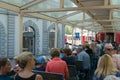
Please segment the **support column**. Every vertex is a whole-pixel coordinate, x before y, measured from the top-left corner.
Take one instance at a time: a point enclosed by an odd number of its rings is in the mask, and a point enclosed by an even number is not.
[[[21,13],[17,16],[19,16],[19,33],[18,31],[19,35],[19,38],[18,36],[19,39],[18,38],[19,41],[19,51],[18,49],[19,53],[23,52],[23,13]]]
[[[55,28],[55,48],[59,47],[58,46],[58,23],[57,21]]]
[[[73,39],[74,41],[74,36],[73,38],[74,32],[74,26],[72,29],[72,46],[74,44]]]
[[[88,32],[87,35],[87,40],[89,43],[89,30],[86,32]]]
[[[95,40],[95,35],[93,31],[92,32],[92,39]]]
[[[97,32],[95,32],[95,39],[96,41]]]
[[[114,41],[116,41],[116,32],[114,32]]]
[[[107,41],[107,39],[106,32],[104,32],[105,37],[105,41]]]
[[[81,45],[82,43],[83,38],[82,40],[83,37],[83,29],[81,27]]]
[[[76,37],[74,40],[74,44],[76,44]],[[74,30],[74,35],[76,32],[76,28],[74,28],[75,32]]]

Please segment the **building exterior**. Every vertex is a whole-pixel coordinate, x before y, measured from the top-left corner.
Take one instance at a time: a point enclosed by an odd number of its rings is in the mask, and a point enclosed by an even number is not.
[[[59,43],[57,45],[58,48],[62,48],[64,45],[64,25],[62,24],[57,23],[35,18],[33,18],[26,16],[28,17],[23,17],[23,23],[22,21],[23,29],[23,51],[29,50],[30,51],[36,56],[41,55],[48,55],[49,53],[50,48],[54,47],[55,45],[55,29],[56,25],[58,26],[57,39]],[[19,18],[18,14],[13,12],[2,9],[0,9],[0,56],[6,56],[10,58],[12,58],[19,53],[18,48],[19,50],[19,23]]]

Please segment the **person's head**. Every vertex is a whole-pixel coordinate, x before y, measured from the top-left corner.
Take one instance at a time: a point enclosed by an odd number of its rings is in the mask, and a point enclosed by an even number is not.
[[[79,54],[82,50],[83,49],[79,47],[78,49],[77,47],[77,54]]]
[[[52,48],[50,51],[50,53],[52,57],[52,58],[57,57],[59,57],[60,53],[60,51],[56,48]]]
[[[87,43],[85,44],[84,44],[86,49],[89,49],[90,47],[91,46]]]
[[[64,48],[61,48],[60,51],[60,53],[64,53]]]
[[[112,55],[113,47],[111,43],[106,43],[104,49],[106,54]]]
[[[72,52],[70,48],[64,48],[64,54],[62,55],[67,56],[73,55],[72,54]]]
[[[33,69],[35,65],[35,59],[31,52],[23,52],[16,57],[17,58],[18,64],[21,69],[26,69],[24,68],[31,67],[29,68]]]
[[[115,73],[117,70],[113,63],[111,56],[107,54],[104,54],[100,59],[100,61],[97,68],[95,72],[95,75],[96,73],[98,77],[103,76],[105,76],[111,74],[115,74]]]
[[[86,44],[83,44],[82,47],[83,51],[85,48]]]
[[[96,44],[100,44],[100,41],[99,40],[95,41],[98,43]]]
[[[39,65],[45,65],[48,61],[46,56],[38,56],[40,57],[36,58],[36,64]]]
[[[9,59],[4,57],[0,57],[0,73],[2,74],[6,74],[11,70],[11,66],[10,61]]]

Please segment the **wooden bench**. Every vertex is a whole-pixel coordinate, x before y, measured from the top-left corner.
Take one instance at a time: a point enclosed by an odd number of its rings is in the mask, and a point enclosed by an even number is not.
[[[39,71],[33,70],[34,73],[42,75],[43,79],[44,80],[64,80],[64,78],[63,74],[53,73],[49,72]]]
[[[76,65],[75,63],[77,71],[79,71],[83,69],[83,61],[76,61]]]
[[[69,80],[77,80],[77,73],[76,66],[74,65],[68,65],[69,76]]]

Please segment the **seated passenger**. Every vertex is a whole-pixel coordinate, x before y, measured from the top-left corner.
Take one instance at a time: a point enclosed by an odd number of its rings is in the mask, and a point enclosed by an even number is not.
[[[24,52],[20,54],[15,58],[17,58],[19,67],[22,69],[20,72],[15,75],[15,80],[42,80],[42,76],[37,74],[35,74],[32,72],[32,68],[33,69],[35,65],[35,61],[34,57],[31,52]]]
[[[120,77],[120,73],[114,65],[112,59],[110,55],[106,54],[104,54],[101,58],[101,59],[96,70],[94,74],[93,80],[104,80],[105,77],[109,75],[115,75],[116,77]]]
[[[0,58],[0,80],[14,80],[8,76],[7,77],[7,73],[9,73],[11,69],[11,67],[10,60],[6,58]]]
[[[85,48],[86,44],[83,44],[82,46],[82,50],[79,54],[78,52],[77,58],[78,56],[78,61],[83,61],[82,64],[82,69],[79,71],[81,72],[86,75],[83,77],[83,75],[80,75],[80,78],[84,77],[83,78],[82,80],[88,80],[90,76],[89,77],[90,74],[89,73],[91,64],[90,66],[90,57],[86,51],[85,52]]]
[[[46,68],[46,72],[50,72],[59,73],[64,75],[65,80],[70,80],[68,79],[69,77],[68,68],[66,62],[62,60],[61,59],[59,56],[60,53],[58,49],[55,48],[51,49],[50,54],[51,52],[52,60],[48,62]]]
[[[107,54],[111,56],[113,62],[115,67],[120,71],[120,58],[117,56],[113,54],[115,53],[113,47],[111,43],[106,43],[105,46],[104,51],[105,49],[105,54]],[[98,62],[98,65],[99,63],[101,59],[101,57]]]
[[[37,58],[36,61],[36,65],[34,69],[35,70],[41,71],[45,71],[46,66],[47,62],[47,60],[46,56],[41,56]]]
[[[71,49],[67,48],[64,48],[63,51],[64,51],[62,60],[66,61],[67,65],[75,65],[76,58],[74,58],[76,57],[72,55],[72,53]]]

